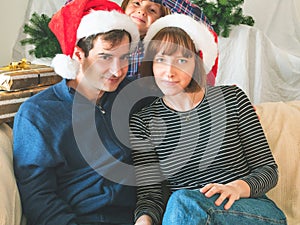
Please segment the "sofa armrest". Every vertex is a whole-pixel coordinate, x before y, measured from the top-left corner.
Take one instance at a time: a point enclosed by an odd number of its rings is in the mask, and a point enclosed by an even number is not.
[[[0,200],[1,198],[0,205],[0,225],[20,225],[22,212],[21,208],[21,204],[18,190],[15,179],[13,168],[12,140],[12,130],[7,124],[3,123],[0,126]]]

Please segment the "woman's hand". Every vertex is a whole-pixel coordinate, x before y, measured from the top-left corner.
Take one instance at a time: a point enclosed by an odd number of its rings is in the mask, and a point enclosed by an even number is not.
[[[139,217],[136,222],[135,225],[152,225],[152,220],[150,216],[146,215],[143,215]]]
[[[228,199],[228,202],[225,204],[224,209],[227,210],[232,206],[235,201],[241,198],[246,198],[250,196],[250,188],[248,184],[245,181],[241,180],[238,180],[234,181],[224,185],[224,184],[213,183],[205,185],[204,187],[200,189],[200,192],[204,194],[205,196],[209,198],[216,194],[220,194],[220,195],[215,202],[216,205],[219,206],[223,203],[224,200]]]

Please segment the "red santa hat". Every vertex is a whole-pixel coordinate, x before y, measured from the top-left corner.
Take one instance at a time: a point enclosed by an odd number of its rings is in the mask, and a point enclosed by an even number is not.
[[[194,42],[197,51],[201,52],[201,57],[203,60],[205,68],[207,74],[213,75],[215,77],[217,72],[218,58],[218,50],[217,37],[216,33],[207,26],[207,25],[200,21],[197,21],[190,16],[183,14],[172,14],[161,18],[155,21],[150,27],[145,37],[144,36],[145,51],[147,48],[150,40],[162,29],[166,27],[176,27],[180,28],[186,32]],[[209,80],[210,84],[214,84],[214,80]]]
[[[137,27],[133,22],[124,12],[118,4],[107,0],[74,0],[63,6],[58,12],[53,15],[49,24],[49,27],[59,41],[63,54],[59,54],[54,57],[52,61],[52,67],[54,67],[55,72],[64,78],[71,79],[75,79],[78,71],[79,65],[78,61],[72,58],[76,44],[81,38],[100,33],[104,33],[113,30],[125,30],[131,35],[131,49],[135,48],[140,38]]]

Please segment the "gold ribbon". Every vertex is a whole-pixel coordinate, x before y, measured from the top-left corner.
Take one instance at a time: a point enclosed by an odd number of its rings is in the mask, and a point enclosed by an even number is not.
[[[0,67],[0,70],[8,71],[17,70],[28,69],[30,68],[31,62],[27,61],[26,57],[25,59],[24,57],[23,59],[17,62],[12,62],[7,66],[4,67]]]

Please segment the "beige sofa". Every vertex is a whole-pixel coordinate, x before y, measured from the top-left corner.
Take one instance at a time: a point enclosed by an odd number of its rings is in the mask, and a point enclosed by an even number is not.
[[[300,162],[300,101],[295,101],[291,102],[264,103],[256,106],[257,112],[260,118],[261,123],[266,135],[268,142],[279,167],[279,181],[276,187],[270,191],[269,190],[268,196],[275,201],[280,208],[285,212],[288,220],[288,225],[300,225],[300,194],[299,190],[300,184],[300,172],[299,168]]]
[[[285,213],[288,219],[288,225],[300,225],[300,192],[298,191],[300,184],[300,169],[299,171],[300,158],[300,101],[294,101],[292,102],[287,102],[265,103],[256,105],[257,112],[269,143],[275,158],[279,166],[279,171],[280,175],[278,185],[267,194],[272,198]],[[22,217],[21,207],[19,195],[14,177],[12,163],[12,136],[10,127],[5,124],[0,124],[0,212],[0,225],[20,225]]]
[[[13,160],[12,153],[12,131],[10,127],[6,124],[0,124],[0,200],[1,198],[0,205],[0,225],[19,225],[21,220],[21,211],[20,200],[18,191],[14,177],[12,161]]]

